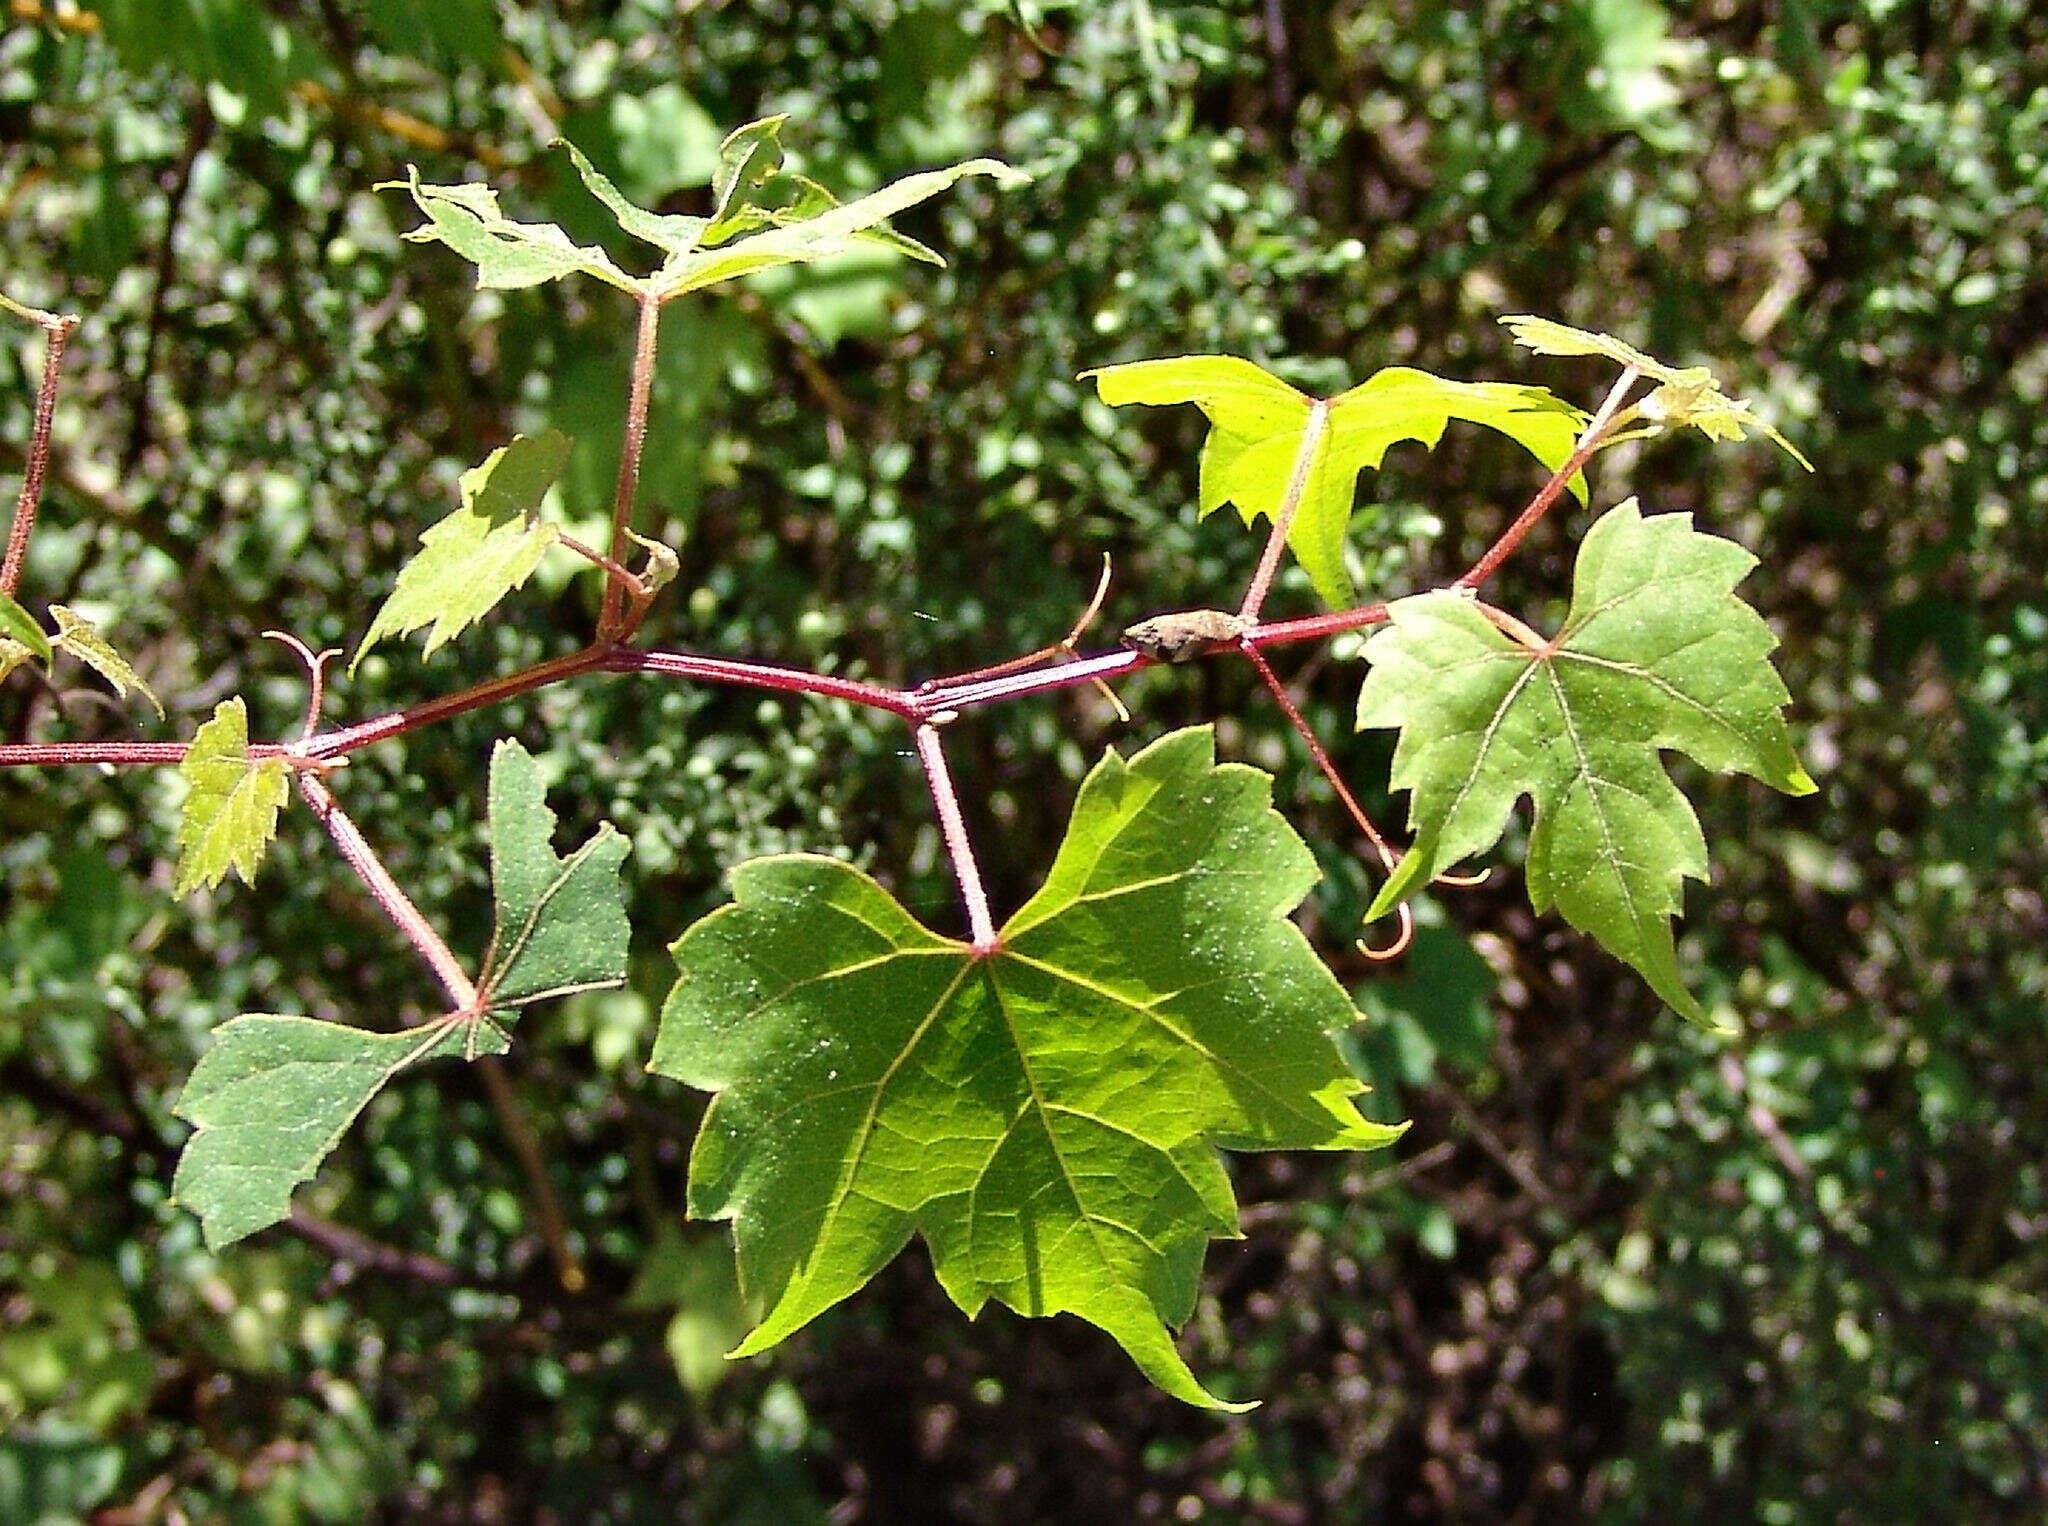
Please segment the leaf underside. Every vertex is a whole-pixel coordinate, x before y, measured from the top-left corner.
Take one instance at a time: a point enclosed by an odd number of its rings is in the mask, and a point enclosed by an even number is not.
[[[681,974],[665,1006],[650,1070],[717,1093],[692,1154],[689,1203],[694,1216],[733,1219],[743,1283],[767,1313],[735,1356],[764,1350],[858,1289],[920,1233],[945,1291],[972,1317],[992,1297],[1027,1315],[1076,1314],[1113,1335],[1151,1380],[1189,1403],[1227,1408],[1194,1379],[1168,1334],[1191,1314],[1207,1239],[1237,1236],[1234,1200],[1216,1149],[1374,1148],[1400,1131],[1366,1121],[1330,1033],[1356,1020],[1350,1000],[1287,917],[1317,876],[1309,851],[1270,806],[1270,778],[1245,766],[1213,764],[1213,735],[1205,727],[1171,734],[1128,761],[1110,752],[1086,780],[1045,887],[1002,928],[999,950],[985,956],[927,930],[871,879],[840,861],[799,855],[752,861],[733,873],[735,902],[689,928],[671,948]]]
[[[1480,424],[1510,437],[1553,471],[1570,455],[1585,416],[1543,389],[1491,382],[1462,383],[1403,366],[1382,370],[1358,386],[1320,404],[1247,360],[1226,356],[1189,356],[1112,365],[1088,373],[1109,405],[1195,403],[1212,423],[1200,457],[1199,512],[1204,516],[1234,502],[1248,527],[1260,516],[1276,523],[1296,474],[1303,473],[1303,490],[1287,541],[1323,599],[1334,607],[1349,605],[1356,596],[1343,554],[1359,476],[1367,468],[1377,469],[1393,444],[1411,440],[1433,449],[1452,419]],[[1300,457],[1318,408],[1324,412],[1304,464]],[[1584,502],[1584,476],[1575,474],[1569,487]]]
[[[1509,637],[1468,598],[1444,590],[1398,601],[1363,651],[1370,668],[1359,702],[1359,727],[1399,727],[1391,783],[1410,792],[1414,844],[1367,914],[1381,916],[1408,890],[1497,842],[1518,797],[1535,803],[1526,870],[1531,903],[1538,912],[1552,907],[1642,973],[1665,1001],[1696,1023],[1709,1021],[1679,974],[1671,922],[1682,908],[1683,880],[1707,876],[1706,846],[1692,808],[1664,771],[1659,750],[1679,749],[1710,770],[1743,772],[1792,795],[1815,789],[1794,754],[1782,713],[1790,697],[1767,657],[1777,642],[1763,621],[1731,591],[1756,560],[1734,542],[1693,531],[1689,514],[1643,517],[1632,499],[1603,515],[1581,542],[1568,618],[1556,639],[1537,652]]]
[[[427,657],[478,619],[527,579],[559,535],[558,527],[533,517],[567,463],[572,442],[550,427],[535,436],[520,435],[460,476],[461,506],[421,534],[422,549],[401,571],[393,592],[379,610],[350,664],[353,673],[369,650],[384,636],[403,636],[431,624],[422,655]]]

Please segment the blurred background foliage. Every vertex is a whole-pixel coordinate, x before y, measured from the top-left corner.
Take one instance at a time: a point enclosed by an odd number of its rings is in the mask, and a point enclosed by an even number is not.
[[[380,1100],[326,1166],[292,1227],[215,1259],[165,1193],[181,1128],[167,1112],[210,1027],[244,1009],[410,1021],[434,1001],[430,979],[298,812],[252,892],[168,901],[176,780],[166,772],[9,774],[0,804],[0,1518],[10,1522],[1990,1520],[2035,1516],[2048,1498],[2048,834],[2048,462],[2044,462],[2048,19],[2029,2],[1346,0],[762,0],[17,0],[0,41],[0,280],[15,299],[80,313],[59,414],[57,468],[22,593],[96,615],[173,710],[163,729],[74,670],[0,691],[8,739],[188,735],[223,694],[245,693],[261,736],[296,725],[302,679],[266,628],[350,647],[459,472],[516,430],[551,421],[579,438],[562,514],[601,516],[617,449],[630,314],[595,287],[479,295],[445,252],[408,247],[391,177],[491,181],[518,214],[598,227],[547,141],[567,132],[643,203],[695,208],[723,129],[780,110],[807,172],[849,195],[911,168],[991,152],[1038,177],[1006,196],[975,182],[902,220],[950,269],[851,260],[669,311],[642,518],[684,556],[649,639],[904,681],[1028,651],[1068,628],[1108,552],[1117,577],[1094,639],[1147,612],[1233,598],[1258,548],[1227,516],[1195,525],[1193,410],[1103,410],[1074,379],[1088,365],[1166,353],[1234,351],[1326,392],[1395,362],[1598,397],[1598,368],[1512,354],[1495,315],[1536,311],[1718,367],[1819,464],[1809,479],[1771,448],[1662,443],[1603,459],[1595,485],[1740,539],[1763,558],[1745,590],[1776,626],[1815,799],[1692,774],[1717,870],[1691,897],[1683,948],[1741,1040],[1703,1041],[1583,939],[1529,915],[1517,875],[1442,898],[1406,964],[1380,971],[1347,950],[1369,887],[1339,813],[1236,664],[1156,671],[1129,683],[1130,729],[1085,691],[972,716],[953,731],[961,785],[999,904],[1028,893],[1092,756],[1215,715],[1229,753],[1266,766],[1329,871],[1306,915],[1373,1020],[1346,1042],[1411,1134],[1388,1156],[1238,1160],[1247,1239],[1216,1250],[1187,1345],[1204,1376],[1265,1406],[1223,1422],[1165,1400],[1091,1330],[951,1311],[916,1253],[770,1357],[719,1362],[744,1320],[722,1236],[679,1219],[697,1099],[641,1073],[671,940],[744,856],[796,846],[852,854],[942,925],[956,914],[917,777],[893,728],[838,707],[617,679],[548,692],[359,754],[336,787],[458,949],[486,936],[480,781],[490,737],[512,732],[542,757],[570,834],[608,816],[629,834],[634,981],[529,1019],[502,1075],[421,1075]],[[1355,541],[1363,587],[1392,594],[1453,576],[1536,485],[1514,453],[1465,431],[1367,481],[1378,518]],[[564,563],[431,663],[393,642],[334,690],[330,717],[357,719],[577,645],[598,590]],[[1349,736],[1356,642],[1286,664],[1350,775],[1384,778],[1384,742]],[[1503,575],[1501,597],[1550,618],[1583,516],[1549,524]],[[0,465],[19,470],[41,344],[21,327],[0,352]],[[1292,576],[1271,609],[1312,607]]]

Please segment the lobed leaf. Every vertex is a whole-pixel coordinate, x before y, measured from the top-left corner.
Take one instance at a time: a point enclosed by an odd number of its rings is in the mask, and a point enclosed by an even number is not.
[[[510,1042],[494,1027],[447,1016],[416,1029],[384,1034],[299,1016],[248,1014],[223,1024],[192,1073],[173,1111],[196,1127],[182,1150],[173,1182],[173,1201],[200,1216],[206,1245],[215,1251],[288,1217],[292,1191],[311,1176],[370,1100],[392,1078],[415,1063],[454,1054],[503,1054]]]
[[[735,1356],[762,1351],[858,1289],[920,1233],[947,1294],[972,1316],[992,1297],[1030,1316],[1072,1312],[1111,1334],[1153,1382],[1189,1403],[1230,1409],[1196,1382],[1168,1336],[1192,1311],[1206,1240],[1237,1235],[1234,1198],[1215,1149],[1375,1148],[1400,1132],[1364,1119],[1331,1033],[1357,1018],[1349,999],[1287,916],[1317,877],[1309,850],[1270,806],[1270,778],[1246,766],[1214,764],[1213,734],[1200,727],[1166,736],[1128,761],[1111,751],[1086,779],[1048,880],[984,955],[926,929],[873,880],[841,861],[802,855],[754,860],[733,873],[734,903],[692,926],[671,947],[681,974],[663,1010],[650,1070],[716,1093],[691,1156],[689,1203],[694,1216],[734,1220],[742,1283],[767,1311]]]
[[[1742,771],[1792,795],[1815,789],[1794,755],[1782,712],[1790,697],[1767,658],[1777,641],[1762,620],[1731,592],[1756,560],[1734,542],[1693,531],[1688,514],[1642,517],[1631,499],[1596,521],[1580,546],[1569,615],[1557,638],[1535,649],[1509,636],[1470,598],[1444,590],[1398,601],[1363,651],[1370,668],[1358,705],[1359,727],[1399,727],[1391,782],[1411,792],[1412,847],[1367,914],[1381,916],[1409,889],[1498,841],[1515,802],[1525,794],[1535,803],[1526,870],[1531,903],[1539,913],[1551,906],[1643,974],[1663,999],[1694,1022],[1708,1021],[1678,972],[1671,920],[1682,908],[1683,879],[1706,877],[1707,854],[1696,816],[1662,767],[1660,749],[1678,749],[1714,771]]]
[[[1277,523],[1291,492],[1301,494],[1287,541],[1324,601],[1338,608],[1356,597],[1343,554],[1360,472],[1378,468],[1393,444],[1412,440],[1434,449],[1451,419],[1477,423],[1508,435],[1553,471],[1570,455],[1585,417],[1542,389],[1498,383],[1463,383],[1404,367],[1388,368],[1335,398],[1318,402],[1246,360],[1227,356],[1190,356],[1120,364],[1085,372],[1108,405],[1195,403],[1212,423],[1199,462],[1199,513],[1204,516],[1234,502],[1248,527],[1262,516]],[[1582,473],[1569,484],[1583,502],[1586,492]]]
[[[252,884],[289,789],[289,767],[282,759],[254,760],[249,755],[246,709],[239,695],[218,703],[211,719],[199,728],[178,770],[191,786],[182,809],[177,835],[180,852],[174,879],[174,896],[217,885],[231,869],[247,884]]]
[[[565,859],[557,856],[550,845],[557,818],[547,806],[537,764],[515,740],[499,740],[491,759],[488,792],[495,926],[478,985],[483,1004],[498,1012],[549,997],[621,983],[625,976],[630,930],[621,902],[618,874],[630,844],[607,822]]]
[[[52,604],[50,613],[58,626],[58,634],[51,644],[68,652],[100,675],[124,698],[132,686],[149,701],[161,721],[166,716],[162,704],[132,668],[99,633],[93,624],[81,618],[66,605]]]
[[[422,550],[400,573],[394,591],[379,610],[349,666],[352,674],[374,644],[386,635],[403,635],[432,624],[422,655],[427,656],[479,619],[529,576],[560,533],[556,526],[532,517],[568,462],[570,438],[551,428],[536,436],[519,435],[459,478],[462,506],[421,534]]]

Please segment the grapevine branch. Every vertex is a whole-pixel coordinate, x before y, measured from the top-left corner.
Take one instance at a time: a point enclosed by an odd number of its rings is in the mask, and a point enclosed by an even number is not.
[[[35,322],[45,333],[45,352],[32,429],[32,441],[0,571],[0,593],[12,597],[17,591],[26,548],[34,525],[50,457],[51,435],[62,360],[71,331],[80,320],[75,316],[49,313],[7,301],[5,307]]]

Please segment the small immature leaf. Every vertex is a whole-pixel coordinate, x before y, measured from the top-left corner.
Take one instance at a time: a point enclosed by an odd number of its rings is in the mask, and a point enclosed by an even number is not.
[[[1195,403],[1213,425],[1200,459],[1199,513],[1203,516],[1234,502],[1248,526],[1262,515],[1276,523],[1297,480],[1301,497],[1287,540],[1322,597],[1333,606],[1349,605],[1355,595],[1343,557],[1360,472],[1378,468],[1392,444],[1413,440],[1433,449],[1453,418],[1480,424],[1505,434],[1553,470],[1570,455],[1585,416],[1542,389],[1498,383],[1463,383],[1404,367],[1388,368],[1337,397],[1319,403],[1246,360],[1227,356],[1188,356],[1115,365],[1087,372],[1109,405]],[[1570,489],[1584,501],[1584,476],[1575,474]]]
[[[1756,560],[1734,542],[1693,531],[1688,514],[1642,517],[1631,499],[1602,516],[1581,542],[1569,616],[1557,637],[1536,650],[1508,636],[1468,598],[1445,590],[1398,601],[1363,651],[1371,667],[1359,700],[1359,727],[1400,727],[1391,782],[1410,791],[1414,844],[1367,914],[1378,918],[1409,889],[1496,842],[1517,799],[1526,793],[1536,806],[1526,870],[1531,903],[1539,912],[1552,906],[1642,973],[1664,1000],[1696,1023],[1708,1020],[1679,975],[1670,919],[1682,909],[1683,880],[1707,875],[1706,847],[1693,810],[1663,770],[1659,749],[1678,749],[1715,771],[1739,770],[1792,795],[1816,788],[1797,762],[1781,713],[1790,697],[1767,658],[1776,641],[1763,621],[1731,592]]]
[[[0,592],[0,636],[23,648],[47,668],[52,659],[52,642],[40,623],[10,596]]]
[[[252,883],[289,789],[289,766],[280,759],[253,761],[249,754],[246,710],[239,696],[219,702],[211,719],[199,728],[178,770],[191,786],[182,810],[177,835],[180,850],[173,890],[178,898],[218,884],[232,868],[245,883]]]
[[[15,669],[34,658],[35,654],[30,647],[19,641],[6,637],[0,637],[0,681],[4,681]]]
[[[933,264],[945,262],[927,247],[881,226],[889,218],[936,196],[969,175],[989,175],[1004,187],[1027,182],[1031,177],[995,159],[983,158],[905,176],[860,199],[842,204],[814,182],[786,175],[796,196],[789,207],[724,211],[715,230],[721,239],[717,247],[677,250],[647,284],[663,301],[745,275],[792,263],[807,263],[843,254],[863,244],[879,245]]]
[[[174,1111],[197,1127],[182,1150],[173,1185],[175,1201],[200,1216],[206,1244],[215,1251],[287,1217],[293,1188],[310,1178],[369,1100],[397,1073],[423,1060],[450,1055],[505,1052],[509,1042],[494,1027],[447,1017],[411,1030],[384,1034],[298,1016],[251,1014],[224,1023],[193,1072]]]
[[[58,626],[59,633],[52,644],[69,652],[105,679],[124,699],[130,686],[139,691],[151,703],[161,721],[165,714],[162,704],[131,667],[97,631],[95,627],[64,605],[52,604],[51,613]]]
[[[1749,403],[1723,394],[1708,367],[1672,367],[1608,335],[1573,328],[1547,319],[1525,315],[1511,315],[1499,320],[1510,329],[1515,342],[1539,354],[1557,356],[1598,356],[1635,370],[1661,384],[1638,405],[1643,417],[1659,427],[1694,427],[1714,440],[1743,440],[1749,428],[1761,431],[1809,471],[1814,469],[1805,456],[1776,429],[1755,416]]]
[[[489,777],[489,823],[496,918],[492,945],[478,983],[481,1001],[496,1013],[548,997],[621,983],[625,975],[630,930],[621,903],[618,872],[630,845],[608,822],[564,860],[550,847],[556,816],[547,806],[537,764],[516,741],[504,739],[494,748]]]
[[[537,285],[573,274],[587,274],[627,292],[637,292],[639,284],[618,268],[600,246],[576,246],[557,225],[516,222],[503,214],[494,191],[482,184],[430,185],[420,183],[416,167],[408,166],[408,181],[382,183],[377,189],[406,189],[429,222],[403,235],[407,240],[420,243],[441,242],[477,267],[479,288],[515,289]]]
[[[429,656],[524,582],[559,535],[558,527],[532,517],[568,460],[571,441],[560,432],[550,428],[535,436],[519,435],[460,477],[462,506],[420,535],[423,549],[401,572],[393,592],[380,609],[351,662],[352,674],[370,648],[385,635],[404,635],[432,623],[422,656]]]
[[[717,1093],[692,1152],[689,1201],[694,1216],[734,1219],[742,1283],[768,1310],[736,1356],[766,1349],[860,1287],[920,1232],[947,1293],[972,1316],[992,1297],[1030,1316],[1071,1311],[1111,1334],[1152,1381],[1189,1403],[1222,1407],[1191,1375],[1168,1334],[1191,1314],[1206,1240],[1237,1235],[1235,1204],[1216,1149],[1362,1149],[1389,1143],[1400,1131],[1365,1121],[1351,1100],[1360,1090],[1330,1037],[1356,1010],[1287,916],[1317,877],[1309,850],[1270,806],[1270,778],[1246,766],[1214,764],[1212,733],[1203,727],[1171,734],[1127,761],[1110,751],[1083,784],[1065,840],[1042,890],[1002,928],[999,949],[984,955],[925,929],[874,881],[844,862],[805,855],[754,860],[733,872],[735,903],[696,923],[671,946],[681,974],[664,1008],[650,1070]]]

